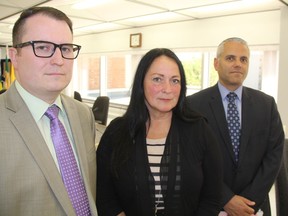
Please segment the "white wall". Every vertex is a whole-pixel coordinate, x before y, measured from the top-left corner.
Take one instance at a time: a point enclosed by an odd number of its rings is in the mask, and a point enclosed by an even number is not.
[[[281,21],[280,42],[279,63],[279,70],[278,91],[278,98],[277,98],[279,110],[284,126],[285,124],[286,138],[288,138],[288,99],[287,95],[288,89],[287,85],[288,83],[288,7],[281,9]]]
[[[228,16],[224,17],[199,20],[195,20],[175,23],[158,25],[146,27],[110,32],[84,36],[75,37],[74,42],[82,45],[81,53],[92,53],[128,51],[147,50],[156,47],[181,48],[202,47],[215,47],[224,39],[228,37],[235,36],[242,37],[251,45],[279,44],[280,20],[281,11],[270,11],[272,12],[251,13],[251,14]],[[140,31],[143,35],[142,48],[133,49],[129,47],[129,35]]]

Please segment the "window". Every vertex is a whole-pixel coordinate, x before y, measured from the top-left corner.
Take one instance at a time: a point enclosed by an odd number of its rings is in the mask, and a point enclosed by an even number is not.
[[[181,61],[183,65],[185,72],[186,79],[187,85],[187,94],[189,94],[200,90],[202,85],[202,75],[203,63],[202,65],[203,60],[203,56],[201,52],[182,52],[180,53],[176,53],[178,57]]]
[[[130,91],[136,69],[143,54],[136,54],[107,54],[103,55],[91,54],[82,54],[78,57],[76,65],[77,70],[73,73],[73,90],[79,91],[83,98],[94,100],[99,95],[106,95],[110,97],[110,103],[128,105],[130,97]],[[244,84],[249,87],[255,88],[263,91],[275,97],[277,96],[278,64],[278,46],[265,46],[261,47],[250,47],[250,63],[248,75]],[[200,90],[216,84],[218,79],[218,75],[214,68],[215,47],[210,50],[206,49],[202,51],[198,49],[197,51],[190,50],[186,51],[180,51],[174,50],[181,61],[185,70],[187,82],[187,96]]]

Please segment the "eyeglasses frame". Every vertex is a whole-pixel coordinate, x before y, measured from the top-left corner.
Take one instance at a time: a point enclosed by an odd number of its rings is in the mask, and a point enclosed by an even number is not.
[[[36,57],[43,58],[49,58],[53,56],[57,48],[59,48],[60,51],[63,58],[66,59],[70,60],[75,59],[78,57],[81,47],[82,46],[74,44],[66,43],[60,44],[56,44],[52,42],[48,41],[36,40],[38,41],[29,41],[14,45],[13,47],[16,48],[22,48],[31,45],[33,49],[33,52]],[[52,52],[50,56],[38,56],[35,51],[34,43],[46,43],[53,44],[54,46],[54,51]],[[77,52],[76,56],[73,58],[68,58],[63,56],[62,49],[61,51],[62,46],[66,46],[64,45],[69,45],[76,46]],[[73,53],[75,50],[76,49],[73,49]]]

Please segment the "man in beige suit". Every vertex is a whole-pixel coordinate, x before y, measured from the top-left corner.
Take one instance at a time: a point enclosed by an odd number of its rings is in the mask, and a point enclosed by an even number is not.
[[[0,215],[11,216],[23,215],[32,216],[36,215],[47,216],[77,215],[70,200],[68,193],[63,183],[61,173],[50,133],[50,120],[44,114],[48,108],[54,104],[60,108],[58,117],[63,124],[69,138],[85,188],[89,213],[83,215],[97,215],[95,204],[96,190],[96,165],[95,142],[95,127],[93,114],[89,107],[60,93],[69,84],[72,75],[73,61],[77,57],[81,47],[72,43],[73,39],[72,23],[66,15],[57,9],[46,7],[26,9],[15,24],[13,30],[13,47],[8,52],[15,69],[16,80],[8,90],[0,96],[0,210]]]

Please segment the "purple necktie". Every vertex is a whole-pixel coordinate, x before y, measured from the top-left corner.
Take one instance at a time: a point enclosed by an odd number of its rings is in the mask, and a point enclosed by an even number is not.
[[[76,160],[70,143],[65,130],[62,124],[58,118],[59,107],[55,105],[50,106],[44,114],[50,119],[50,125],[51,135],[59,165],[62,177],[64,183],[70,199],[75,210],[77,216],[86,216],[91,215],[90,210],[88,199],[82,178],[80,174]]]
[[[228,100],[229,100],[228,104],[227,113],[227,119],[228,127],[232,143],[233,150],[235,155],[235,159],[237,163],[238,161],[239,156],[240,138],[241,133],[240,126],[240,122],[239,113],[236,106],[235,101],[237,97],[236,93],[232,92],[230,92],[227,96]]]

